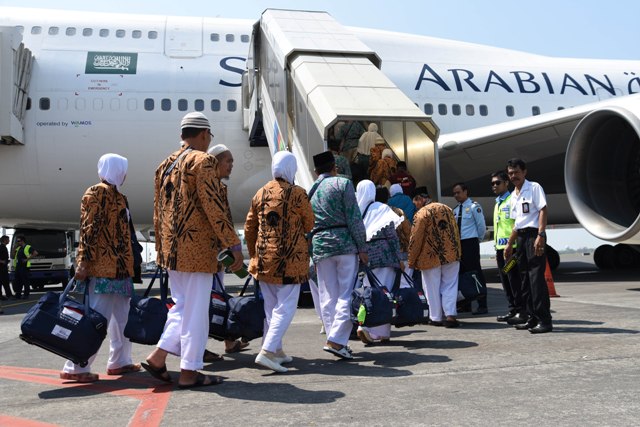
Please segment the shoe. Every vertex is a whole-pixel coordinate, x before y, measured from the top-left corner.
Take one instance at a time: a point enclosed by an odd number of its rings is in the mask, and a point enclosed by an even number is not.
[[[287,363],[291,363],[294,359],[290,356],[286,355],[282,349],[278,350],[275,354],[276,356],[276,361],[280,364]]]
[[[443,323],[445,328],[456,328],[460,326],[460,323],[454,318],[447,318]]]
[[[540,323],[534,327],[529,329],[529,332],[533,334],[538,334],[552,332],[553,328],[552,324],[544,324]]]
[[[523,324],[519,324],[515,325],[515,329],[520,330],[528,330],[533,328],[537,326],[538,322],[538,321],[532,318],[528,320],[527,321],[527,322]]]
[[[334,348],[330,346],[325,346],[324,345],[323,350],[332,354],[340,358],[349,360],[354,358],[353,357],[352,353],[348,350],[346,346],[344,346],[339,349]]]
[[[444,322],[440,321],[429,320],[429,324],[434,326],[441,327],[445,325],[442,323]]]
[[[142,369],[141,365],[136,363],[137,364],[132,364],[124,366],[119,368],[111,369],[107,369],[107,374],[110,375],[121,375],[129,373],[138,372]]]
[[[517,325],[524,324],[528,321],[528,317],[525,317],[523,314],[519,313],[506,320],[509,325]]]
[[[390,337],[382,337],[384,338],[380,338],[380,344],[388,344],[390,341]]]
[[[203,363],[212,363],[224,360],[223,356],[217,353],[209,351],[210,350],[205,349],[203,356]]]
[[[319,333],[322,334],[326,334],[326,332],[324,324],[322,324],[321,328]]]
[[[153,367],[147,360],[147,363],[141,361],[140,365],[150,374],[155,378],[161,381],[168,383],[172,382],[171,378],[167,371],[166,365],[159,368]]]
[[[487,314],[488,312],[488,308],[486,307],[479,307],[478,309],[472,312],[472,315],[476,315]]]
[[[510,319],[516,316],[516,313],[514,312],[509,312],[508,314],[502,315],[497,316],[496,320],[499,322],[506,322]]]
[[[223,378],[219,376],[211,376],[202,374],[198,372],[195,383],[190,384],[178,384],[178,389],[190,389],[215,385],[221,384],[223,382]],[[208,378],[210,382],[205,382]]]
[[[239,352],[249,346],[249,342],[245,342],[238,340],[236,340],[231,348],[227,349],[225,349],[225,353],[229,354]]]
[[[369,345],[374,343],[374,339],[370,336],[369,332],[362,328],[363,327],[358,327],[357,331],[357,335],[360,340],[365,344]]]
[[[277,359],[275,355],[271,356],[267,354],[262,350],[255,358],[255,363],[259,365],[280,373],[284,373],[289,370],[285,367],[281,366]]]
[[[80,383],[90,383],[95,382],[99,380],[99,376],[100,375],[88,372],[75,374],[72,373],[60,372],[60,378],[64,380],[74,381]]]

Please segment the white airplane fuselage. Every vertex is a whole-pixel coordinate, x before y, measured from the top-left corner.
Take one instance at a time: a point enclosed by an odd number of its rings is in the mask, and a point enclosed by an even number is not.
[[[152,222],[153,174],[158,164],[170,153],[179,148],[179,119],[188,112],[201,109],[213,122],[214,143],[229,145],[235,160],[228,191],[235,221],[242,223],[252,196],[270,177],[271,155],[268,148],[249,147],[248,131],[242,129],[241,75],[245,68],[253,20],[122,15],[0,8],[0,26],[22,26],[23,42],[35,58],[29,91],[30,105],[25,117],[23,145],[0,146],[0,226],[51,224],[67,227],[78,226],[80,198],[86,188],[98,181],[96,166],[99,156],[110,151],[128,157],[129,169],[123,192],[128,196],[134,220],[141,226]],[[366,29],[350,28],[359,38],[382,58],[382,71],[439,125],[441,131],[440,146],[449,142],[449,134],[543,114],[640,91],[640,62],[554,58],[484,46],[427,37]],[[88,55],[105,52],[135,54],[135,62],[120,73],[103,73],[88,66]],[[443,186],[442,194],[449,196],[449,189]]]

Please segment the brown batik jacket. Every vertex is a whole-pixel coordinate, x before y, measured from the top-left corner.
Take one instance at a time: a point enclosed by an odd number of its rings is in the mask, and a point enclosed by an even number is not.
[[[408,265],[412,267],[421,270],[429,269],[460,260],[461,250],[459,232],[453,212],[448,206],[437,202],[433,202],[421,208],[414,216],[414,221],[409,246]]]
[[[77,262],[86,264],[88,276],[99,277],[121,279],[133,276],[133,259],[126,197],[118,191],[115,186],[104,183],[99,183],[87,189],[81,200],[81,212],[80,233]]]
[[[308,280],[309,258],[309,249],[306,236],[313,227],[315,219],[306,191],[301,187],[290,184],[284,180],[277,179],[269,182],[256,193],[252,200],[245,224],[245,236],[250,257],[249,271],[256,279],[277,284],[298,284]]]
[[[396,232],[399,240],[400,248],[401,253],[408,253],[409,244],[411,232],[411,223],[407,218],[403,210],[399,208],[389,206],[398,216],[403,217],[402,223],[396,228]]]
[[[228,207],[216,170],[217,162],[215,157],[199,150],[190,150],[178,161],[167,176],[166,172],[176,160],[189,147],[185,146],[162,162],[156,170],[155,183],[154,224],[156,239],[157,261],[159,265],[168,269],[184,272],[199,272],[212,273],[217,272],[217,256],[218,248],[226,248],[241,243],[227,214]]]

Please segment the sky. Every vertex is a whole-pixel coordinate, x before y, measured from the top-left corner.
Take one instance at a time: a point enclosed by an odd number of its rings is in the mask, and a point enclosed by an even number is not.
[[[640,59],[640,26],[637,21],[640,14],[640,0],[539,0],[532,2],[509,0],[457,0],[437,1],[429,0],[405,1],[373,0],[271,1],[243,0],[227,1],[197,0],[188,1],[144,0],[105,0],[101,1],[73,0],[0,0],[0,6],[8,6],[141,14],[197,16],[252,19],[257,21],[265,8],[272,8],[327,11],[343,25],[375,28],[489,45],[550,56],[610,59]],[[573,247],[595,247],[603,243],[583,230],[550,230],[548,243],[558,249]],[[482,244],[483,254],[491,251],[491,244]]]

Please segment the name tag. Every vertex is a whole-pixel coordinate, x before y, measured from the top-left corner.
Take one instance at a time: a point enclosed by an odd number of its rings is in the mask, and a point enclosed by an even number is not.
[[[523,202],[522,205],[522,210],[525,214],[530,212],[529,205],[529,203],[527,202]]]

